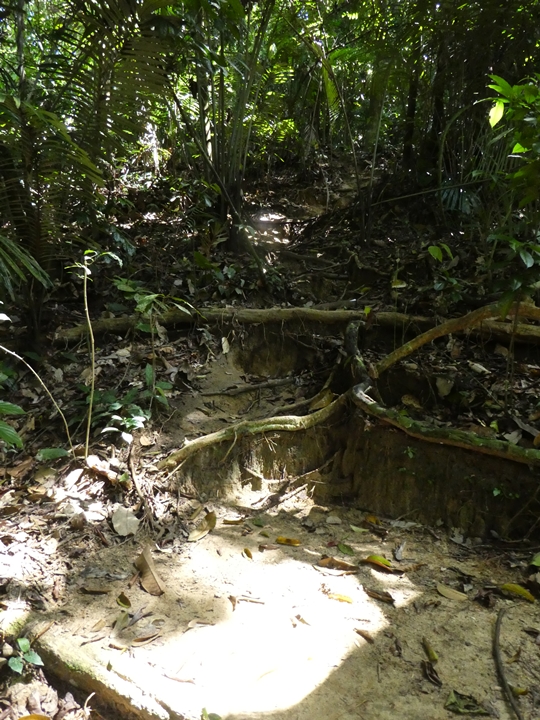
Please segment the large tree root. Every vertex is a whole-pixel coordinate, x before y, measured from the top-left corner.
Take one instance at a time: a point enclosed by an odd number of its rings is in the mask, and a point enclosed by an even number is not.
[[[375,324],[383,326],[421,331],[431,327],[428,342],[445,334],[471,331],[486,338],[507,340],[511,335],[516,342],[540,343],[540,327],[532,325],[494,320],[501,317],[501,309],[496,303],[474,311],[463,317],[450,320],[438,325],[434,319],[395,312],[376,312]],[[170,310],[157,318],[163,326],[195,323],[226,324],[233,322],[248,324],[261,324],[297,321],[327,324],[346,324],[355,320],[366,320],[364,310],[322,310],[292,307],[263,309],[207,308],[192,311]],[[99,319],[92,324],[94,334],[110,333],[121,334],[133,329],[140,321],[140,316]],[[66,329],[58,328],[53,339],[54,344],[69,344],[85,338],[89,331],[86,324]],[[519,317],[540,320],[540,308],[531,305],[521,304],[511,309],[509,316],[516,312]]]
[[[309,429],[328,420],[340,407],[345,406],[348,400],[348,394],[344,393],[327,406],[309,415],[303,416],[281,416],[258,420],[244,421],[205,436],[200,437],[188,443],[178,450],[174,452],[158,464],[159,469],[173,469],[194,453],[206,447],[225,441],[232,441],[233,444],[242,437],[270,432],[292,432]]]
[[[475,433],[449,428],[438,428],[425,422],[414,420],[394,410],[385,408],[379,405],[364,393],[358,385],[348,391],[354,403],[367,414],[400,429],[410,436],[427,442],[457,447],[482,453],[529,465],[540,466],[540,450],[524,448],[507,442],[476,435]]]
[[[159,469],[174,470],[190,456],[202,449],[226,441],[232,441],[233,445],[241,437],[269,432],[292,432],[309,429],[329,420],[339,410],[351,401],[366,414],[400,429],[408,435],[427,442],[457,447],[533,466],[540,466],[540,450],[528,449],[503,441],[482,437],[470,432],[447,428],[437,428],[425,422],[414,420],[391,409],[384,408],[364,393],[362,385],[359,384],[340,396],[326,407],[306,416],[293,416],[275,417],[253,421],[243,421],[224,429],[196,439],[174,452],[158,464]]]

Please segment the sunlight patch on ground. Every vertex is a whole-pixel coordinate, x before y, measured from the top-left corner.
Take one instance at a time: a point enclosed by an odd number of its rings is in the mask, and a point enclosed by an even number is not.
[[[177,583],[169,579],[180,599],[189,597],[190,606],[201,609],[192,615],[193,627],[164,636],[162,647],[138,648],[136,660],[115,654],[111,669],[149,688],[164,704],[189,717],[199,717],[202,706],[221,716],[284,711],[300,703],[324,683],[343,662],[367,644],[353,631],[358,627],[374,636],[387,626],[383,608],[366,595],[356,575],[343,576],[322,574],[312,566],[314,558],[303,548],[286,548],[254,554],[253,562],[242,556],[242,548],[250,542],[229,529],[222,528],[192,547],[191,552],[179,561]],[[394,577],[393,592],[401,605],[417,596],[410,582]],[[352,602],[343,602],[329,597],[329,593],[349,598]],[[142,662],[143,649],[147,660]]]

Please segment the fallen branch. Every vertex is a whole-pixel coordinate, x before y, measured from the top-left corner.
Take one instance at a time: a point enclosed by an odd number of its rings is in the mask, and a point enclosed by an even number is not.
[[[384,362],[392,357],[391,365],[424,344],[447,334],[469,331],[487,338],[505,340],[511,337],[517,342],[531,342],[540,343],[540,326],[517,324],[489,319],[501,316],[499,306],[494,303],[463,317],[449,320],[437,326],[435,319],[396,312],[380,312],[376,314],[375,325],[417,331],[428,328],[428,332],[418,336],[412,341],[411,349],[396,358],[393,352]],[[364,310],[297,308],[242,309],[230,307],[226,308],[203,308],[194,311],[171,309],[158,318],[160,323],[165,326],[194,324],[201,321],[210,324],[227,324],[231,322],[246,324],[262,324],[298,321],[327,324],[346,324],[355,320],[366,320]],[[92,325],[95,334],[111,333],[120,335],[134,329],[140,321],[140,315],[98,319]],[[85,338],[89,327],[85,324],[69,328],[57,328],[53,340],[54,344],[69,344]],[[520,304],[517,316],[540,320],[540,308],[530,305]],[[425,338],[417,345],[418,338]],[[409,342],[402,347],[409,347]]]

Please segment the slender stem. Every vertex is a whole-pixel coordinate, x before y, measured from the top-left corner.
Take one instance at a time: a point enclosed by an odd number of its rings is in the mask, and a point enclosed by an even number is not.
[[[27,368],[34,375],[49,397],[62,419],[72,454],[74,453],[74,449],[67,421],[65,416],[61,409],[46,385],[40,376],[26,360],[13,351],[12,351],[1,345],[0,346],[0,350],[22,362]]]
[[[88,259],[85,254],[83,265],[83,292],[85,316],[87,322],[90,345],[91,375],[91,385],[89,399],[89,403],[85,444],[85,459],[88,457],[93,406],[95,390],[95,341],[89,312],[88,299],[88,276],[90,273],[88,266]]]

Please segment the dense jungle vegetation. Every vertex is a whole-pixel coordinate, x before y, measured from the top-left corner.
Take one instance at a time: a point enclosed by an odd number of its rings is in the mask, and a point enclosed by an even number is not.
[[[403,0],[308,2],[272,0],[139,0],[15,0],[0,9],[0,286],[17,348],[38,363],[53,326],[83,312],[82,285],[97,257],[88,311],[114,313],[124,298],[135,299],[139,311],[172,303],[186,308],[205,300],[262,305],[283,301],[295,305],[310,299],[289,291],[286,272],[279,272],[256,247],[254,208],[269,207],[283,183],[300,198],[315,190],[329,229],[342,227],[356,262],[372,247],[372,229],[391,210],[408,232],[424,233],[423,253],[435,267],[429,303],[444,309],[497,296],[514,300],[536,291],[539,264],[538,221],[540,92],[538,70],[540,3]],[[393,290],[403,286],[397,272],[408,260],[402,257],[390,267]],[[349,172],[353,198],[341,205],[340,184]],[[166,221],[169,233],[151,231],[155,221]],[[345,297],[363,295],[353,283]],[[114,285],[118,296],[102,300]],[[464,248],[457,271],[456,247]]]

